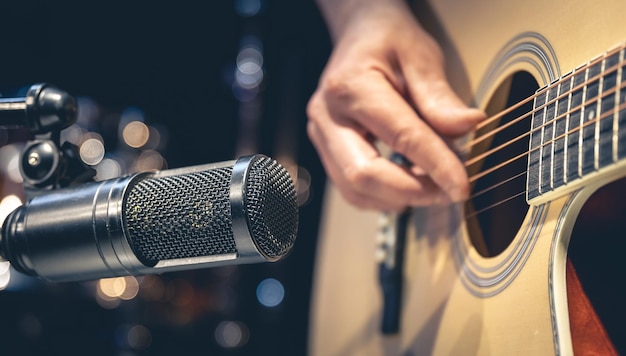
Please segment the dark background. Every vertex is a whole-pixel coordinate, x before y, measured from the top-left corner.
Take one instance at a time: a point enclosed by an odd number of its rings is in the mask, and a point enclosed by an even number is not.
[[[324,178],[321,167],[305,133],[305,107],[329,53],[330,41],[313,1],[264,0],[259,14],[244,15],[236,8],[247,1],[108,1],[104,2],[23,0],[0,2],[0,90],[6,97],[40,81],[51,83],[80,98],[88,98],[98,104],[103,116],[112,117],[130,107],[142,109],[147,123],[164,127],[168,134],[167,145],[160,150],[169,168],[229,160],[238,153],[237,142],[246,141],[258,152],[275,156],[281,143],[290,142],[287,154],[311,175],[310,195],[300,208],[300,229],[294,250],[286,259],[277,263],[218,268],[167,274],[157,279],[171,295],[158,299],[141,294],[112,308],[104,308],[95,301],[93,283],[48,284],[28,279],[18,287],[0,291],[0,355],[243,355],[254,354],[305,355],[312,271]],[[255,105],[240,102],[233,94],[233,74],[238,50],[251,35],[262,43],[264,77]],[[276,307],[265,307],[257,301],[255,291],[260,281],[270,277],[279,280],[285,287],[284,301]],[[216,330],[223,321],[233,321],[249,332],[243,342],[234,347],[222,347],[215,339]],[[24,131],[3,130],[3,144],[24,139]],[[258,119],[242,137],[242,109]],[[91,124],[94,131],[102,131],[105,141],[117,139],[107,136],[104,121]],[[140,331],[134,342],[128,342],[130,329]]]

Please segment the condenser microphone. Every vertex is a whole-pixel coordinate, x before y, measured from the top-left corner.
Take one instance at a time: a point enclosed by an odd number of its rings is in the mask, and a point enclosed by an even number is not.
[[[171,170],[136,174],[116,179],[94,182],[47,192],[37,196],[10,214],[4,222],[0,239],[0,252],[18,271],[53,282],[78,281],[127,275],[140,275],[227,265],[276,261],[287,255],[295,241],[298,222],[298,210],[294,185],[288,171],[274,159],[261,155],[253,155],[231,161]]]

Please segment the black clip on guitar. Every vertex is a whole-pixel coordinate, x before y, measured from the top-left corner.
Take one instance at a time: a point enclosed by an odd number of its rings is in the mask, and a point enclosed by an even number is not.
[[[379,281],[382,292],[383,300],[383,306],[381,326],[381,332],[386,335],[391,335],[399,332],[401,316],[401,311],[403,287],[403,279],[404,251],[405,245],[407,224],[410,216],[410,209],[408,208],[402,212],[397,214],[391,213],[383,213],[379,227],[377,259],[380,261],[379,268]],[[390,159],[393,162],[402,166],[408,167],[409,163],[403,155],[393,154]]]

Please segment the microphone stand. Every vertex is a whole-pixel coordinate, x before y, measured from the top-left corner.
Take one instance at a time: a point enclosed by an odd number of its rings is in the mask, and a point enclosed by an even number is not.
[[[92,180],[95,175],[95,170],[87,165],[81,160],[76,146],[68,142],[60,143],[60,132],[77,121],[77,106],[76,99],[71,95],[48,84],[40,83],[30,87],[25,97],[21,98],[0,98],[0,127],[7,128],[26,127],[35,135],[34,139],[27,141],[20,157],[20,172],[23,178],[23,184],[26,202],[43,192],[78,184]]]

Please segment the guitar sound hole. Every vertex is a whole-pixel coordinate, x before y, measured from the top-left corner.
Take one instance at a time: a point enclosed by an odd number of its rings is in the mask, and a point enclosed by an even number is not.
[[[526,185],[527,155],[529,144],[528,132],[531,126],[531,116],[533,101],[512,109],[497,122],[487,125],[476,132],[475,141],[484,135],[486,139],[476,142],[468,159],[468,172],[472,186],[471,196],[465,207],[467,224],[472,242],[479,253],[484,257],[493,257],[504,251],[514,239],[528,210],[528,206],[525,199]],[[526,72],[519,72],[502,84],[487,108],[488,118],[493,116],[533,95],[538,86],[534,78]],[[474,157],[477,162],[471,163]]]

